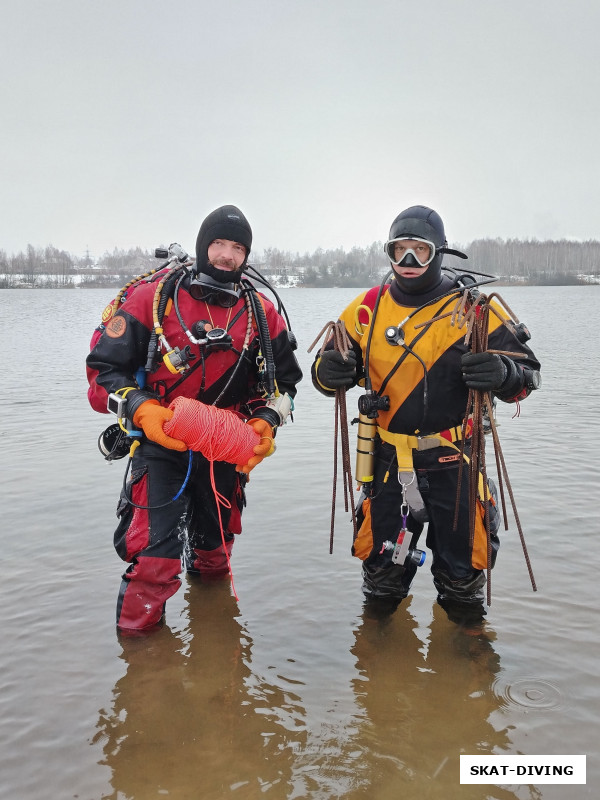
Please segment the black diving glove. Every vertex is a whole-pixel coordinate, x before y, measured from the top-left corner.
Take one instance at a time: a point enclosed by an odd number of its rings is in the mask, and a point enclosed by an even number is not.
[[[325,389],[333,391],[339,388],[349,388],[355,383],[356,373],[356,355],[353,350],[348,350],[347,361],[338,350],[328,350],[323,352],[317,360],[315,366],[315,372],[318,383]]]
[[[509,373],[508,360],[497,354],[486,352],[468,353],[463,355],[461,360],[462,376],[467,386],[471,389],[487,392],[500,390],[505,382]]]

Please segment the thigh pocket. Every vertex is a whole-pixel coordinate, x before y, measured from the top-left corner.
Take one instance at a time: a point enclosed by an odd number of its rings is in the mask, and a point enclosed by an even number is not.
[[[368,557],[372,550],[373,546],[373,537],[371,521],[371,498],[365,498],[357,511],[357,526],[358,530],[352,546],[352,555],[363,561]]]
[[[244,486],[246,481],[240,478],[245,473],[239,473],[240,477],[236,482],[231,502],[231,512],[228,527],[228,533],[233,534],[240,534],[242,530],[241,519],[242,513],[246,503]]]
[[[114,533],[114,546],[119,556],[126,561],[131,561],[133,557],[146,547],[149,542],[149,513],[147,509],[135,506],[148,506],[147,477],[147,468],[145,467],[132,472],[120,496],[116,512],[119,519],[118,525]]]

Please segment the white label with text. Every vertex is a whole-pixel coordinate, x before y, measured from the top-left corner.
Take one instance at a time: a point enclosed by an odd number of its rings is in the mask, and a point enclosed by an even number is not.
[[[586,784],[586,755],[460,755],[460,784]]]

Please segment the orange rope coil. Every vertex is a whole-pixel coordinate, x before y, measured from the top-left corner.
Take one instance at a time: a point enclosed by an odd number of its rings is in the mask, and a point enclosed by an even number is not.
[[[189,398],[178,397],[168,407],[174,412],[172,419],[164,424],[163,429],[167,435],[185,442],[189,449],[201,452],[209,461],[223,461],[234,464],[246,464],[254,454],[254,447],[260,442],[260,437],[253,428],[241,420],[234,412],[203,403]]]

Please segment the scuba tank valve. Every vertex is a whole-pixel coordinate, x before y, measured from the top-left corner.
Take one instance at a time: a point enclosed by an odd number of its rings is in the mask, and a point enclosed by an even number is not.
[[[168,248],[158,247],[160,248],[155,248],[154,254],[156,258],[164,259],[168,259],[172,261],[176,260],[180,263],[185,263],[190,261],[191,259],[189,255],[179,243],[171,243]]]
[[[388,395],[379,395],[372,391],[366,393],[358,398],[358,407],[359,413],[364,415],[370,419],[374,419],[378,417],[378,411],[387,411],[390,407],[390,400]]]

